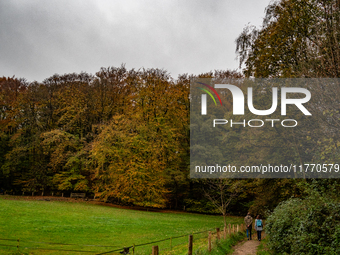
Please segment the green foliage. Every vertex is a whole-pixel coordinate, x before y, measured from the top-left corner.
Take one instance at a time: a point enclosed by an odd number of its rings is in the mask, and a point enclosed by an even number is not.
[[[268,239],[269,238],[263,238],[265,239],[261,239],[261,243],[260,244],[257,248],[257,250],[256,255],[269,255],[271,254],[268,249],[267,247]]]
[[[185,199],[184,202],[186,211],[193,212],[197,212],[211,214],[220,214],[220,212],[210,201],[201,199],[202,200],[189,199]]]
[[[339,23],[339,2],[335,0],[324,1],[320,0],[281,0],[273,1],[266,9],[266,14],[262,26],[259,30],[252,26],[246,27],[236,41],[237,46],[236,50],[240,58],[240,64],[245,63],[246,67],[244,71],[246,76],[265,77],[339,77],[339,61],[340,51],[338,46],[340,21]]]
[[[252,190],[256,189],[254,196],[255,198],[249,206],[249,210],[254,216],[259,214],[265,217],[269,216],[270,212],[272,212],[280,203],[289,199],[293,197],[300,197],[304,195],[304,188],[299,184],[306,181],[303,179],[257,179],[259,180],[249,181],[248,185],[248,189]]]
[[[266,222],[266,232],[269,237],[268,247],[275,254],[339,254],[340,250],[339,236],[340,230],[340,205],[339,201],[331,196],[322,194],[317,191],[311,189],[309,195],[304,199],[295,198],[287,200],[279,205],[268,218]]]

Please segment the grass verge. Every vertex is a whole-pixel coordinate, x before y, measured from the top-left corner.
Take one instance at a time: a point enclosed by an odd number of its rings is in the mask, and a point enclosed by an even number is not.
[[[212,250],[210,253],[208,250],[208,237],[207,235],[203,237],[194,239],[193,248],[193,254],[196,255],[215,255],[219,254],[219,255],[223,254],[223,255],[232,253],[232,247],[245,238],[245,236],[246,236],[244,232],[240,232],[229,236],[225,239],[222,238],[220,241],[217,241],[215,237],[213,237],[212,246]],[[170,251],[161,251],[160,254],[169,255],[184,255],[188,254],[188,246],[187,244],[183,244],[175,247]]]
[[[255,254],[260,255],[271,255],[271,254],[268,249],[267,246],[267,244],[268,238],[265,238],[261,240],[261,244],[259,245],[257,249],[257,253]]]

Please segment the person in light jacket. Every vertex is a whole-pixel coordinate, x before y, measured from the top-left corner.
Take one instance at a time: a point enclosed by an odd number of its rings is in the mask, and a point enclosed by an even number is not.
[[[251,234],[253,219],[250,214],[250,213],[249,211],[247,215],[244,219],[245,224],[247,228],[247,236],[248,240],[251,240],[252,239]]]
[[[261,217],[260,219],[260,215],[257,215],[256,219],[255,220],[255,229],[257,232],[258,241],[261,241],[261,233],[263,229],[263,223]]]

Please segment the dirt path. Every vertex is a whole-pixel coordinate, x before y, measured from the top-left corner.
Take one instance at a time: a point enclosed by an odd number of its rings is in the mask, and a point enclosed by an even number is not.
[[[235,251],[234,251],[233,255],[255,255],[257,250],[257,246],[261,243],[259,241],[255,240],[248,240],[246,241],[241,243],[234,247]]]
[[[257,239],[255,234],[252,235],[252,240],[246,240],[239,244],[234,247],[234,253],[231,255],[256,255],[257,249],[257,248],[260,244],[260,243]],[[265,238],[265,232],[262,232],[262,239]]]

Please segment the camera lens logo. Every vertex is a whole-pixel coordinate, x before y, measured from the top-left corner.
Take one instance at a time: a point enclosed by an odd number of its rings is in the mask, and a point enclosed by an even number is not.
[[[202,115],[206,115],[207,113],[207,94],[211,97],[216,105],[217,105],[216,101],[214,97],[211,93],[211,92],[206,89],[199,87],[197,88],[207,93],[201,95],[201,104],[202,108],[201,111]],[[214,92],[214,93],[217,97],[222,107],[222,105],[223,105],[220,97],[215,89],[209,85],[201,82],[196,82],[199,84],[203,85],[209,89]]]

